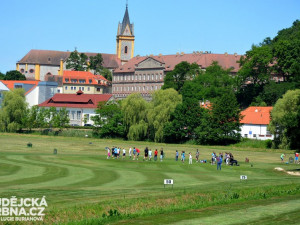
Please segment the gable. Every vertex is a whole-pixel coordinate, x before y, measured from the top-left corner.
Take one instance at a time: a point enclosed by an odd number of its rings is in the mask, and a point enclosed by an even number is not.
[[[127,24],[125,29],[123,33],[123,35],[130,36],[132,36],[130,28],[128,24]]]
[[[165,64],[154,59],[150,57],[148,57],[148,58],[144,60],[136,65],[136,69],[145,68],[164,68],[165,66]]]

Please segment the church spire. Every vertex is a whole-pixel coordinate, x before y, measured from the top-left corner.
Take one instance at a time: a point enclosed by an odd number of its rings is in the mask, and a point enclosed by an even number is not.
[[[117,52],[118,58],[120,58],[122,63],[126,62],[132,58],[134,54],[134,39],[135,41],[134,32],[134,24],[131,24],[130,22],[128,10],[128,0],[126,3],[126,8],[122,23],[119,23],[118,27],[117,38]]]

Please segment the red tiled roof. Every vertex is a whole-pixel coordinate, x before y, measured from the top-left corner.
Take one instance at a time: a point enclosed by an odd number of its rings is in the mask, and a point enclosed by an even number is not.
[[[196,63],[204,69],[211,65],[213,61],[218,61],[219,65],[226,69],[233,68],[232,72],[237,72],[239,69],[239,63],[236,62],[240,59],[241,55],[223,54],[209,54],[211,53],[203,54],[198,54],[194,53],[192,54],[167,55],[157,56],[149,56],[152,58],[164,64],[165,64],[165,71],[172,71],[176,65],[181,62],[186,61],[189,63]],[[149,57],[138,57],[138,56],[133,58],[123,65],[113,71],[116,73],[134,72],[135,66]]]
[[[261,107],[251,106],[253,107],[249,107],[240,113],[244,116],[242,120],[241,121],[242,124],[255,124],[268,125],[270,122],[270,111],[274,108],[272,107]]]
[[[40,104],[39,103],[39,107],[56,107],[77,108],[97,108],[98,103],[101,102],[107,102],[112,96],[112,94],[86,94],[82,93],[74,94],[63,94],[60,93],[56,94],[51,98]]]
[[[71,52],[67,51],[63,51],[43,50],[38,50],[32,49],[17,63],[19,63],[25,64],[23,63],[35,64],[50,65],[54,65],[58,66],[60,65],[60,61],[61,59],[64,61],[68,58]],[[112,54],[100,53],[102,55],[103,61],[103,67],[108,68],[116,68],[120,66],[121,65],[121,61],[117,56],[116,54]],[[85,53],[88,57],[93,56],[95,56],[99,53]]]
[[[34,81],[24,80],[26,81],[22,80],[1,80],[1,82],[7,86],[10,90],[13,90],[14,88],[15,83],[17,83],[30,84],[34,86],[24,94],[26,95],[37,86],[40,81]]]
[[[71,71],[65,70],[63,74],[63,82],[64,84],[71,83],[71,79],[81,80],[85,80],[85,83],[83,84],[98,84],[98,80],[101,80],[106,81],[101,85],[105,85],[106,82],[110,82],[111,81],[109,81],[101,75],[95,75],[90,72],[82,71]],[[65,80],[66,78],[69,79],[69,82],[66,82]],[[92,83],[89,83],[89,80],[92,80]],[[77,82],[77,84],[82,84],[78,82]]]

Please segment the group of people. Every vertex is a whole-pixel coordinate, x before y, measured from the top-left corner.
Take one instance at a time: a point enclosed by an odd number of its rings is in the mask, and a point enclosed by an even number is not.
[[[295,164],[299,164],[299,152],[295,152],[295,158],[294,162]],[[285,155],[284,153],[282,154],[281,154],[280,158],[282,163],[284,163],[284,159]]]
[[[125,148],[123,148],[113,146],[111,149],[108,147],[106,147],[107,153],[107,159],[113,158],[114,159],[119,159],[121,150],[122,149],[122,154],[122,159],[125,159],[127,153]],[[139,160],[140,154],[140,150],[137,148],[135,147],[131,148],[131,146],[128,150],[128,153],[129,159],[135,160]],[[152,150],[147,147],[146,147],[144,151],[144,155],[143,159],[144,161],[147,160],[151,161],[152,159],[153,153],[152,155]],[[164,156],[164,152],[162,147],[160,150],[160,161],[163,161]],[[154,154],[154,161],[157,161],[158,155],[159,154],[157,149],[155,149]]]
[[[217,155],[214,151],[212,154],[211,163],[212,165],[217,164],[217,170],[221,170],[221,166],[223,162],[223,158],[225,161],[227,166],[231,161],[232,160],[234,160],[232,153],[225,153],[225,157],[223,153],[219,153],[218,157]],[[113,146],[112,148],[106,147],[107,153],[107,159],[118,159],[120,158],[125,159],[127,155],[127,151],[124,147],[123,149],[119,147]],[[163,148],[160,149],[160,154],[158,150],[159,149],[155,149],[154,153],[152,153],[152,150],[147,147],[144,149],[144,153],[143,160],[146,161],[151,161],[153,156],[153,161],[157,161],[159,153],[160,155],[160,161],[163,161],[165,155],[164,152]],[[139,160],[141,152],[138,148],[135,147],[131,148],[131,146],[128,150],[128,155],[129,159],[134,160]],[[197,163],[205,163],[208,161],[206,160],[201,160],[199,159],[200,153],[198,149],[197,149],[195,154],[196,162]],[[184,163],[185,161],[186,155],[185,151],[181,151],[181,155],[180,153],[181,158],[181,162]],[[189,152],[188,159],[189,164],[193,164],[193,156],[191,152]],[[175,155],[175,161],[179,161],[179,152],[180,151],[176,150]]]

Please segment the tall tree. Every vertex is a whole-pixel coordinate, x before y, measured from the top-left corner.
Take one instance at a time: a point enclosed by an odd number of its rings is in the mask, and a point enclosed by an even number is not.
[[[2,106],[0,110],[0,130],[2,131],[11,132],[15,132],[21,130],[25,125],[24,117],[25,118],[26,118],[27,112],[27,104],[25,100],[24,89],[14,89],[13,91],[9,91],[4,93],[4,99],[2,103]]]
[[[163,131],[165,123],[166,123],[170,120],[170,116],[174,111],[177,105],[182,102],[182,97],[178,93],[178,92],[173,89],[167,89],[165,90],[161,90],[154,92],[152,96],[152,100],[150,103],[149,109],[147,114],[147,118],[149,126],[151,138],[153,141],[153,138],[155,142],[162,142],[164,138],[164,131]]]
[[[274,135],[275,139],[274,140],[275,147],[283,148],[288,149],[296,149],[300,150],[300,138],[299,140],[300,134],[300,88],[295,90],[290,90],[285,93],[282,98],[277,101],[271,113],[271,121],[268,128]]]
[[[109,69],[105,68],[102,69],[100,74],[107,79],[107,80],[112,81],[112,73]]]
[[[201,121],[201,125],[196,130],[196,139],[199,144],[218,144],[225,145],[240,141],[240,122],[241,116],[239,106],[235,96],[233,92],[231,91],[219,97],[213,102],[211,111],[206,114]]]
[[[4,74],[0,72],[0,80],[4,80],[5,79],[5,75]]]
[[[84,53],[80,53],[75,49],[70,55],[66,62],[66,67],[67,69],[71,69],[77,71],[87,71],[88,66],[87,63],[88,58]]]
[[[103,59],[101,54],[97,54],[96,56],[90,56],[89,59],[89,63],[88,68],[92,70],[93,70],[95,75],[98,74],[100,74],[103,68],[102,63],[103,65]]]
[[[190,64],[188,62],[184,61],[176,65],[173,71],[167,73],[164,79],[164,84],[161,89],[165,89],[172,88],[179,92],[180,93],[185,81],[187,80],[191,80],[192,79],[200,73],[200,69],[198,65],[196,63]]]
[[[122,101],[121,107],[123,112],[124,118],[125,127],[128,139],[133,140],[144,140],[148,135],[148,130],[147,111],[149,107],[149,103],[146,102],[139,93],[134,93],[130,95],[126,98],[126,99]]]

